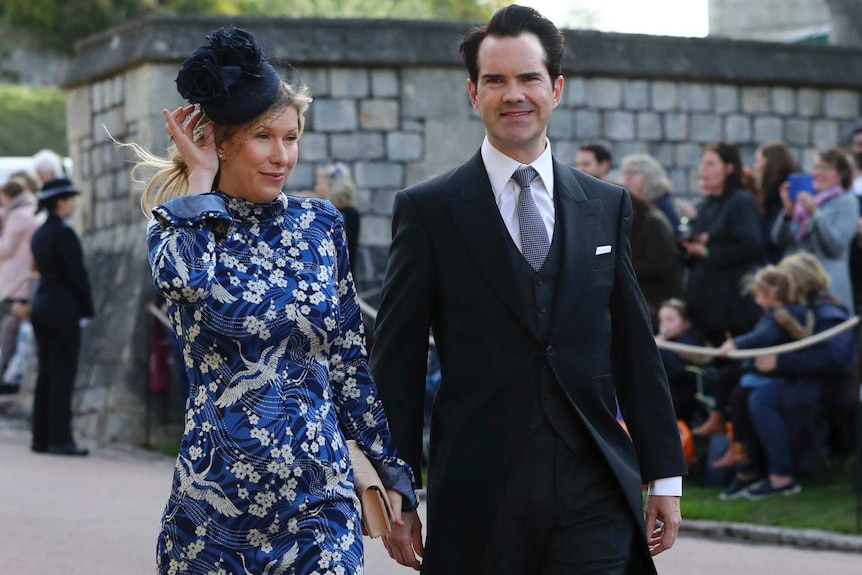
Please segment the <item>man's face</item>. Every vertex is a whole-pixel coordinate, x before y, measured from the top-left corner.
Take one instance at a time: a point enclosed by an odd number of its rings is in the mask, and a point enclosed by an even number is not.
[[[862,154],[862,133],[858,133],[853,135],[851,145],[851,151],[854,155],[858,154]]]
[[[594,152],[587,150],[578,150],[576,157],[576,166],[579,170],[599,179],[604,179],[607,173],[609,167],[607,162],[597,162]]]
[[[488,36],[482,41],[478,53],[478,76],[476,85],[468,79],[468,89],[473,106],[480,114],[490,142],[494,147],[506,155],[523,163],[533,162],[545,148],[546,130],[553,109],[558,105],[563,87],[562,76],[552,80],[549,76],[545,63],[545,54],[537,35],[525,32],[516,37],[500,37]]]

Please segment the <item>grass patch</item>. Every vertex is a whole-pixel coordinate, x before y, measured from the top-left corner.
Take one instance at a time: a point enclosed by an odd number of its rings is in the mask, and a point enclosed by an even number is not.
[[[718,496],[720,489],[700,486],[691,481],[686,481],[681,500],[682,518],[745,523],[794,528],[810,528],[850,534],[858,534],[856,523],[857,496],[853,489],[852,472],[848,465],[843,468],[801,478],[802,492],[790,497],[779,496],[759,501],[750,501],[743,499],[728,501],[719,501]]]

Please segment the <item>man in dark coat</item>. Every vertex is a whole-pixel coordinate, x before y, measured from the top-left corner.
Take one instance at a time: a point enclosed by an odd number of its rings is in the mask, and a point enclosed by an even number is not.
[[[398,450],[420,477],[424,389],[429,327],[433,327],[443,377],[432,410],[428,497],[428,531],[421,572],[433,575],[548,575],[562,573],[656,573],[650,556],[672,546],[680,523],[679,498],[685,466],[666,379],[631,263],[628,235],[633,211],[625,189],[596,180],[553,159],[546,133],[548,121],[562,94],[561,58],[564,38],[554,25],[531,8],[510,6],[497,12],[487,26],[470,30],[460,47],[469,71],[468,91],[488,133],[480,151],[460,168],[397,194],[393,216],[393,235],[371,362]],[[383,542],[399,563],[417,568],[424,548],[416,510],[404,509],[403,520]],[[645,531],[641,484],[652,484],[647,506]],[[631,436],[630,440],[615,418],[617,399]],[[656,518],[664,524],[654,532]]]

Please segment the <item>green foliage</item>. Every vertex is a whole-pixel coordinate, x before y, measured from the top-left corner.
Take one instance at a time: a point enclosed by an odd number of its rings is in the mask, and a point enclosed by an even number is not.
[[[43,148],[50,148],[63,155],[67,155],[65,108],[64,93],[60,89],[0,84],[0,156],[28,156]]]
[[[0,10],[0,17],[10,26],[34,33],[46,47],[65,52],[71,52],[77,40],[111,27],[148,14],[208,14],[313,17],[392,18],[480,21],[487,19],[494,10],[509,3],[508,0],[3,0]]]

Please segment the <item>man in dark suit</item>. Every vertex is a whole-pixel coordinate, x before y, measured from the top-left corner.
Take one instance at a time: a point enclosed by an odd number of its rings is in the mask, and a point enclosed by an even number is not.
[[[672,546],[680,523],[679,498],[685,466],[665,375],[630,260],[631,201],[624,189],[596,180],[553,159],[545,129],[564,89],[560,68],[564,38],[554,25],[531,8],[512,6],[499,10],[486,26],[469,30],[460,47],[469,71],[468,92],[487,130],[481,150],[458,169],[398,193],[394,205],[393,234],[371,364],[399,451],[420,477],[425,370],[429,327],[433,329],[443,376],[432,411],[427,511],[428,535],[423,549],[419,516],[409,508],[383,543],[398,562],[419,569],[424,550],[423,573],[434,575],[524,575],[656,573],[650,556]],[[645,528],[641,486],[652,483],[647,505]],[[615,419],[617,399],[632,440]]]

